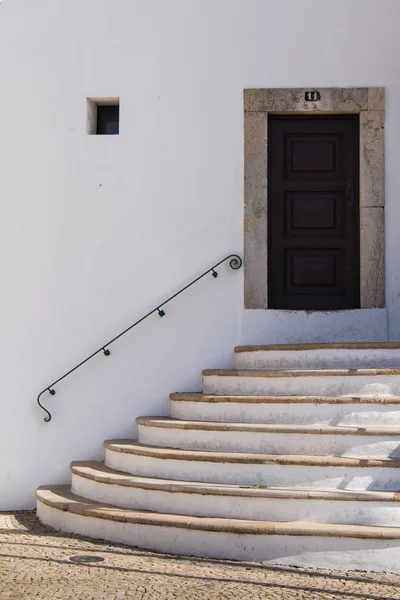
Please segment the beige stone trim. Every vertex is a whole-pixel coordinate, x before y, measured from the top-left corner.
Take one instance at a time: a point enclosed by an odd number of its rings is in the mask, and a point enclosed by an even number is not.
[[[378,375],[391,376],[400,376],[400,369],[355,369],[351,368],[345,369],[340,369],[289,369],[284,369],[280,370],[274,369],[207,369],[202,371],[203,376],[241,377],[268,378],[285,378],[289,377],[293,378],[302,377],[318,377],[322,376],[337,377],[344,377],[374,376]]]
[[[321,404],[352,404],[357,405],[361,404],[400,405],[400,396],[376,396],[354,397],[350,396],[346,397],[322,396],[225,396],[196,393],[172,393],[169,398],[173,401],[222,404],[220,403],[249,404]]]
[[[138,417],[136,420],[137,424],[146,427],[150,427],[169,430],[200,431],[205,431],[239,433],[263,433],[315,435],[316,434],[330,435],[371,436],[391,436],[400,437],[400,427],[375,427],[365,426],[361,427],[349,426],[312,425],[300,424],[253,423],[192,421],[179,419],[175,419],[168,417]]]
[[[351,113],[360,114],[360,282],[361,308],[385,308],[384,250],[385,246],[384,210],[385,199],[384,178],[384,123],[385,119],[384,88],[320,88],[321,102],[304,102],[306,89],[248,89],[244,91],[245,185],[244,210],[244,256],[245,260],[244,281],[245,309],[268,309],[267,239],[268,187],[267,157],[268,141],[268,114],[306,114],[310,113],[327,114],[342,114]]]
[[[400,342],[349,342],[337,342],[335,343],[317,343],[295,344],[282,344],[262,345],[236,346],[234,350],[237,353],[242,353],[266,351],[300,351],[342,349],[351,350],[368,350],[385,349],[400,350]]]

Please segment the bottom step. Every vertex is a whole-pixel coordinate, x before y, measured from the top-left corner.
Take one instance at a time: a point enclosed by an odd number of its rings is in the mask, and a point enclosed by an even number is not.
[[[73,494],[68,486],[55,486],[47,488],[39,488],[37,492],[38,516],[43,523],[60,530],[152,550],[159,552],[222,559],[260,561],[297,566],[337,569],[393,572],[400,573],[399,553],[400,549],[400,528],[290,522],[290,523],[195,517],[130,510],[98,503]]]

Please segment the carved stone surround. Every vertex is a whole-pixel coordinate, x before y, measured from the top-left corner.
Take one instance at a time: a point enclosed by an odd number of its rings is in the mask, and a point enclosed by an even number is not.
[[[268,194],[268,164],[267,160],[268,138],[268,114],[342,114],[355,113],[360,115],[360,276],[361,308],[385,308],[385,262],[384,258],[385,246],[384,213],[385,196],[384,183],[384,123],[385,119],[384,88],[320,88],[321,101],[305,102],[306,89],[248,89],[244,91],[245,183],[244,241],[245,277],[244,297],[246,309],[266,309],[268,300],[267,256],[268,248],[267,232]]]

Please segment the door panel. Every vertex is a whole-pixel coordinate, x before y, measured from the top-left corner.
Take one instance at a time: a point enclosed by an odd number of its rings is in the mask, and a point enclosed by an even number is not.
[[[341,223],[340,208],[340,197],[337,193],[299,192],[291,192],[285,195],[287,204],[286,209],[287,226],[286,227],[286,234],[296,236],[335,235],[339,235]]]
[[[270,115],[269,120],[269,225],[268,229],[269,245],[269,304],[270,308],[321,310],[350,309],[359,307],[359,127],[358,116],[279,117]]]
[[[326,139],[311,138],[291,138],[291,136],[287,136],[288,147],[286,152],[287,160],[287,174],[293,174],[296,179],[300,173],[309,174],[313,177],[315,172],[322,172],[331,174],[335,174],[337,170],[337,141],[334,139],[330,140]]]

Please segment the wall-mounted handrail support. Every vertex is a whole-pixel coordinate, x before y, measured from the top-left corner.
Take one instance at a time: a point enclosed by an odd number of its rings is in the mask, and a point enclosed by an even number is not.
[[[162,308],[167,304],[183,292],[196,283],[208,274],[211,273],[214,278],[218,277],[218,273],[215,269],[223,263],[229,260],[230,267],[234,270],[240,269],[243,263],[240,256],[233,254],[226,257],[211,267],[195,279],[160,304],[112,339],[98,349],[66,373],[57,379],[40,392],[37,398],[37,403],[42,410],[46,413],[45,422],[49,422],[52,418],[51,414],[48,409],[43,406],[40,400],[42,395],[46,392],[53,396],[56,394],[54,386],[79,368],[98,354],[102,352],[107,358],[111,353],[108,347],[117,340],[154,313],[157,312],[160,317],[164,317],[167,313]]]

